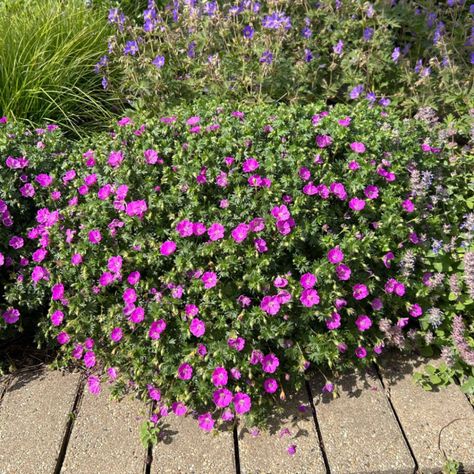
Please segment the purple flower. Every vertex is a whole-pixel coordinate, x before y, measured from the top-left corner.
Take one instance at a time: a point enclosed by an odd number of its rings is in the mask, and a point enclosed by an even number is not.
[[[64,314],[62,311],[58,310],[56,310],[51,316],[51,321],[53,325],[54,326],[60,326],[64,319]]]
[[[252,26],[248,25],[244,27],[242,32],[244,37],[248,39],[252,39],[254,35],[254,30]]]
[[[217,387],[226,385],[228,381],[228,375],[227,370],[223,367],[218,367],[216,368],[215,368],[212,374],[212,381],[213,385]]]
[[[224,236],[224,230],[225,232],[224,226],[218,223],[214,223],[208,228],[207,232],[209,237],[211,241],[215,241],[223,238]]]
[[[160,251],[161,255],[166,256],[168,256],[174,253],[176,249],[176,243],[173,241],[165,241],[160,247]]]
[[[70,336],[64,331],[62,332],[60,332],[57,336],[57,340],[60,345],[64,345],[68,343],[70,340]]]
[[[273,378],[268,378],[267,380],[266,378],[263,384],[263,385],[265,392],[272,394],[275,393],[278,388],[278,382]]]
[[[217,407],[221,408],[225,408],[226,407],[231,403],[233,399],[233,395],[231,391],[225,388],[222,388],[215,391],[214,390],[213,396],[213,400]]]
[[[349,96],[352,99],[356,99],[360,96],[364,89],[364,85],[360,84],[356,86],[350,91]]]
[[[374,32],[374,29],[369,27],[366,27],[363,32],[363,37],[364,41],[370,41],[373,36]]]
[[[349,207],[354,211],[360,211],[364,209],[366,204],[365,200],[354,197],[349,202]]]
[[[204,414],[203,414],[198,417],[198,425],[201,430],[211,432],[214,427],[215,421],[212,417],[212,416],[209,412]]]
[[[202,275],[201,279],[204,284],[204,288],[208,289],[212,288],[216,286],[218,281],[216,273],[212,272],[206,272]]]
[[[367,286],[363,284],[357,284],[353,286],[353,297],[357,300],[361,300],[365,298],[369,295],[369,292]]]
[[[98,229],[94,229],[90,231],[88,235],[89,242],[93,244],[98,244],[102,239],[102,237],[100,232]]]
[[[300,278],[300,284],[303,288],[308,289],[313,288],[317,282],[317,279],[315,275],[311,273],[304,273]]]
[[[123,335],[123,332],[121,328],[120,327],[116,327],[114,328],[113,328],[110,334],[110,339],[114,342],[118,342],[122,339]]]
[[[265,312],[270,315],[274,315],[278,313],[280,309],[280,302],[277,296],[265,296],[262,300],[260,304],[260,308]]]
[[[64,285],[60,283],[56,283],[52,288],[52,300],[59,300],[63,299],[64,295]]]
[[[88,383],[88,388],[90,393],[94,395],[99,395],[101,392],[101,388],[100,381],[99,377],[90,375],[92,376],[89,376],[87,381]]]
[[[235,242],[239,243],[243,242],[246,238],[250,229],[250,226],[244,223],[240,223],[236,228],[232,230],[231,235]]]
[[[351,269],[347,266],[343,264],[336,266],[336,273],[338,277],[339,280],[344,281],[350,279],[351,273]]]
[[[182,380],[189,380],[192,378],[193,374],[193,370],[192,366],[186,363],[184,363],[179,366],[178,371],[178,377]]]
[[[162,333],[166,328],[166,322],[162,319],[160,319],[160,320],[152,322],[149,329],[148,335],[151,339],[155,340],[160,339]]]
[[[87,368],[91,368],[95,366],[96,364],[96,360],[95,353],[92,351],[86,351],[86,353],[84,355],[84,364]]]
[[[356,357],[362,359],[360,358],[365,358],[367,354],[367,350],[364,347],[360,346],[355,349],[355,353]]]
[[[20,314],[19,310],[18,310],[14,308],[10,308],[3,312],[2,317],[4,320],[6,324],[14,324],[19,320]]]
[[[160,69],[164,66],[165,62],[165,57],[163,56],[158,55],[153,59],[152,64],[158,68],[159,69]]]
[[[259,60],[260,63],[265,64],[271,64],[273,60],[273,55],[269,50],[265,50],[267,51],[264,51]]]
[[[123,50],[125,55],[135,55],[138,51],[138,44],[136,41],[132,40],[128,41],[127,41]]]
[[[341,55],[343,51],[344,43],[342,40],[339,40],[335,46],[333,48],[333,52],[337,55]]]
[[[278,357],[273,354],[269,354],[265,356],[264,356],[261,362],[262,366],[262,370],[267,373],[274,373],[277,369],[279,365],[279,361]]]
[[[305,289],[302,293],[300,299],[301,303],[306,307],[311,307],[315,305],[319,304],[320,300],[317,290],[313,289]]]
[[[333,264],[336,264],[342,262],[344,258],[344,255],[339,246],[337,246],[328,251],[327,256],[329,262]]]
[[[364,331],[368,329],[372,326],[372,320],[366,315],[359,315],[355,322],[356,325],[359,331]]]

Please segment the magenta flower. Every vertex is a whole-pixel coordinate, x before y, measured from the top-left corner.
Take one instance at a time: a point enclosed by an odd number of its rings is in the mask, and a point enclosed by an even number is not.
[[[145,200],[138,200],[127,203],[125,210],[126,214],[131,217],[136,216],[142,218],[145,213],[148,209],[147,204]],[[120,196],[118,188],[117,193],[117,199],[125,199],[125,196]]]
[[[111,273],[109,272],[105,272],[100,276],[99,280],[99,284],[104,287],[109,285],[110,284],[114,281],[114,275]]]
[[[369,292],[367,286],[363,284],[357,284],[353,286],[353,297],[357,300],[361,300],[365,298],[369,295]]]
[[[244,349],[245,345],[245,339],[240,337],[236,337],[238,338],[229,338],[227,342],[229,347],[234,349],[240,352],[241,351]]]
[[[331,145],[333,141],[332,137],[328,135],[317,135],[316,138],[316,143],[319,148],[325,148]]]
[[[124,158],[123,153],[120,151],[112,151],[109,155],[108,159],[108,163],[111,167],[115,168],[119,166],[122,162]]]
[[[195,223],[193,223],[193,233],[195,236],[199,236],[204,234],[205,232],[206,234],[206,227],[203,223],[197,222]]]
[[[160,249],[160,253],[165,256],[168,256],[174,253],[176,249],[176,243],[173,241],[166,241],[161,245]]]
[[[218,367],[213,370],[212,377],[211,377],[213,385],[217,387],[226,385],[228,381],[228,374],[227,370],[223,367]]]
[[[133,310],[130,315],[129,318],[130,321],[136,324],[140,323],[144,320],[145,316],[145,312],[143,307],[138,307],[134,309]]]
[[[350,279],[351,273],[351,269],[347,266],[343,264],[336,266],[336,273],[340,281],[345,281],[349,279]]]
[[[193,370],[192,366],[186,363],[184,363],[179,366],[178,371],[178,377],[182,380],[189,380],[192,378],[193,374]]]
[[[164,331],[166,328],[166,322],[162,319],[160,319],[160,320],[152,322],[149,329],[148,335],[151,339],[155,340],[160,339],[161,335]]]
[[[300,284],[302,287],[306,289],[310,289],[314,287],[317,282],[317,280],[316,276],[312,273],[304,273],[300,278]]]
[[[155,150],[151,149],[148,149],[144,151],[144,156],[146,163],[152,165],[157,163],[158,159],[158,154]]]
[[[317,290],[313,289],[305,289],[302,293],[300,299],[301,303],[306,307],[311,307],[315,305],[319,304],[320,300]]]
[[[206,327],[204,322],[197,318],[195,318],[191,321],[190,326],[190,332],[196,337],[201,337],[205,332]]]
[[[256,238],[255,240],[254,238],[254,245],[256,250],[260,253],[264,253],[268,251],[268,248],[267,243],[264,239],[260,238]]]
[[[278,382],[273,378],[269,378],[264,381],[263,385],[265,392],[272,394],[275,393],[278,388]]]
[[[420,317],[423,313],[423,311],[420,305],[416,304],[412,304],[409,311],[410,316],[416,318]]]
[[[2,317],[4,320],[6,324],[14,324],[18,321],[20,317],[20,311],[14,308],[10,308],[3,312]]]
[[[280,309],[280,302],[277,296],[265,296],[262,300],[260,304],[260,308],[265,312],[270,315],[274,315],[278,313]]]
[[[343,200],[347,199],[347,193],[343,183],[333,182],[330,186],[330,192],[335,195],[338,199]]]
[[[234,395],[233,401],[236,413],[239,414],[244,414],[250,411],[251,407],[251,400],[250,396],[244,393],[240,392]]]
[[[360,142],[354,142],[350,144],[350,148],[356,153],[364,153],[366,150],[366,148],[364,144]]]
[[[198,417],[198,427],[204,431],[211,432],[214,427],[215,421],[212,417],[212,416],[209,412],[204,414],[203,414]]]
[[[349,202],[349,206],[352,210],[356,211],[360,211],[364,209],[366,204],[365,200],[354,197]]]
[[[335,264],[342,262],[344,258],[344,255],[339,246],[337,246],[328,251],[327,256],[328,259],[330,263]]]
[[[227,408],[223,411],[221,418],[224,421],[231,421],[234,417],[234,415],[231,409]]]
[[[131,272],[127,278],[128,283],[133,286],[134,285],[136,285],[140,280],[141,276],[139,272],[137,271],[133,271],[135,272]]]
[[[364,347],[360,346],[355,349],[355,353],[356,357],[361,359],[366,357],[367,353],[367,351]]]
[[[252,172],[259,168],[259,162],[251,157],[244,162],[242,167],[244,172],[249,173],[247,172]]]
[[[121,256],[113,256],[108,259],[108,264],[107,266],[110,271],[114,273],[118,273],[121,269],[123,260]]]
[[[173,413],[177,416],[184,416],[187,412],[187,408],[185,404],[181,402],[174,402],[172,405],[172,409]]]
[[[208,289],[212,288],[216,286],[218,281],[216,273],[212,272],[206,272],[202,275],[201,279],[204,284],[204,288]]]
[[[413,202],[410,200],[408,199],[402,202],[402,207],[407,213],[411,213],[415,210],[415,206]]]
[[[224,237],[224,233],[225,231],[224,226],[218,223],[214,223],[208,228],[207,232],[209,237],[211,241],[215,241],[223,238]]]
[[[56,310],[51,316],[51,321],[53,325],[53,326],[57,326],[61,325],[64,319],[64,314],[62,311],[58,310]]]
[[[378,311],[382,309],[383,307],[383,303],[381,299],[377,298],[375,298],[371,303],[372,308],[374,311]]]
[[[275,206],[271,211],[272,216],[278,221],[286,221],[290,218],[290,214],[288,209],[286,205],[283,205],[279,206]]]
[[[279,360],[277,356],[273,354],[269,354],[265,356],[264,356],[261,362],[263,371],[267,373],[274,373],[277,369],[279,365]]]
[[[35,179],[38,184],[42,187],[47,187],[51,185],[53,181],[53,179],[50,175],[46,174],[38,174]]]
[[[233,399],[233,395],[231,391],[225,388],[222,388],[215,391],[214,390],[213,396],[213,400],[217,407],[222,408],[229,406]]]
[[[60,345],[64,345],[68,343],[70,341],[70,337],[65,331],[61,332],[57,335],[57,340]]]
[[[91,368],[95,366],[96,364],[96,357],[94,352],[92,351],[86,351],[86,353],[84,355],[84,364],[87,368]]]
[[[390,268],[391,267],[390,260],[393,260],[395,257],[393,252],[387,252],[382,258],[384,265],[386,268]]]
[[[328,320],[326,320],[326,325],[329,330],[333,330],[338,329],[341,325],[341,317],[339,313],[335,312],[334,312]]]
[[[364,193],[367,199],[374,199],[378,198],[379,194],[379,190],[377,186],[373,185],[369,185],[364,189]]]
[[[291,456],[295,455],[296,453],[297,446],[293,444],[291,445],[289,445],[287,449],[288,454]]]
[[[102,237],[100,232],[98,229],[94,229],[90,231],[88,237],[90,243],[94,244],[98,244],[102,239]]]
[[[231,235],[234,240],[238,243],[240,243],[245,240],[249,232],[250,228],[250,226],[244,223],[240,223],[236,228],[232,230]]]
[[[157,401],[160,401],[161,399],[161,391],[157,388],[150,384],[147,384],[148,395],[150,399]]]
[[[99,395],[101,392],[101,388],[100,381],[99,377],[90,375],[87,380],[89,392],[94,395]]]
[[[181,237],[188,237],[193,235],[193,224],[191,221],[187,220],[183,220],[179,222],[178,222],[176,226],[177,231]]]
[[[123,299],[126,304],[133,304],[137,299],[137,295],[136,291],[132,288],[128,288],[124,291],[123,295]]]
[[[60,283],[56,283],[52,288],[52,300],[59,300],[63,299],[64,295],[64,285]]]
[[[372,320],[366,315],[359,315],[355,322],[356,325],[359,331],[364,331],[369,329],[372,325]]]
[[[121,328],[120,327],[116,327],[111,331],[110,335],[110,339],[114,342],[118,342],[122,339],[123,335],[123,332]]]

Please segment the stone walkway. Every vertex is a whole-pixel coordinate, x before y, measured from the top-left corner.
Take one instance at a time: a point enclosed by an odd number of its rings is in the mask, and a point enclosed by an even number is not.
[[[331,394],[320,395],[324,380],[316,377],[303,391],[288,397],[283,406],[283,413],[271,417],[268,431],[258,434],[250,427],[242,426],[237,430],[208,434],[201,432],[191,417],[178,418],[172,415],[166,419],[162,441],[148,453],[140,444],[138,430],[140,424],[148,415],[148,408],[136,400],[126,399],[119,403],[110,401],[106,390],[98,397],[91,396],[84,388],[84,382],[78,374],[45,371],[24,372],[0,381],[0,474],[158,474],[162,473],[231,474],[381,473],[424,473],[441,472],[448,457],[460,462],[465,473],[474,473],[474,409],[457,385],[427,393],[413,383],[411,373],[423,369],[424,361],[397,358],[397,365],[382,366],[366,373],[354,373],[341,377],[337,382],[340,396],[334,400]],[[293,455],[287,454],[290,445],[297,449]]]

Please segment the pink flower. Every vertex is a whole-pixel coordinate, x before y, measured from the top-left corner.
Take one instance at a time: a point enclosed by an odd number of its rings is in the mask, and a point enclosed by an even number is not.
[[[300,278],[300,284],[302,287],[306,289],[310,289],[314,287],[317,282],[317,280],[316,276],[312,273],[304,273]]]
[[[339,313],[335,312],[334,312],[328,320],[326,320],[326,325],[329,330],[333,330],[339,328],[341,325],[341,317]]]
[[[140,307],[136,307],[131,313],[129,317],[129,320],[134,323],[137,324],[141,323],[144,320],[145,314],[144,308]]]
[[[357,300],[361,300],[367,297],[369,293],[367,286],[363,284],[357,284],[353,286],[353,297]]]
[[[293,444],[294,445],[289,445],[287,449],[288,454],[291,456],[295,455],[296,453],[297,446]]]
[[[367,353],[367,351],[364,347],[360,346],[355,349],[355,353],[356,357],[361,359],[366,357]]]
[[[51,314],[51,321],[54,327],[55,326],[60,326],[64,319],[64,314],[62,311],[58,310]]]
[[[188,237],[193,235],[193,224],[191,221],[187,220],[182,220],[176,225],[176,229],[180,236],[183,237]]]
[[[108,264],[107,266],[110,271],[114,273],[118,273],[121,269],[123,260],[121,256],[113,256],[108,259]]]
[[[251,231],[256,233],[261,231],[265,229],[265,220],[262,218],[257,217],[257,218],[252,219],[249,224],[250,228]]]
[[[99,284],[104,287],[109,285],[110,284],[114,281],[114,276],[112,273],[108,272],[104,272],[100,277],[99,280]]]
[[[270,315],[274,315],[278,313],[280,309],[280,303],[278,297],[274,296],[265,296],[262,300],[260,304],[260,308],[265,312]]]
[[[268,247],[266,242],[264,239],[260,238],[256,238],[255,240],[254,238],[254,245],[256,250],[260,253],[264,253],[268,251]]]
[[[188,119],[187,118],[186,124],[192,126],[193,126],[199,123],[200,121],[201,120],[199,116],[193,116]]]
[[[369,329],[372,325],[372,320],[366,315],[359,315],[355,322],[356,325],[359,331],[364,331]]]
[[[405,211],[409,213],[411,213],[415,210],[415,206],[413,202],[410,200],[408,199],[402,202],[402,206]]]
[[[63,299],[64,295],[64,285],[60,283],[56,283],[52,288],[52,300],[59,300]]]
[[[165,256],[168,256],[174,253],[176,249],[176,243],[173,241],[166,241],[161,245],[160,249],[160,253]]]
[[[149,329],[148,335],[151,339],[156,340],[160,338],[162,333],[166,328],[166,322],[162,319],[160,319],[160,320],[152,322]]]
[[[239,414],[243,414],[248,412],[251,408],[251,398],[247,394],[240,392],[234,396],[233,401],[236,413]]]
[[[206,327],[204,322],[197,318],[195,318],[191,321],[190,326],[190,332],[196,337],[201,337],[205,332]]]
[[[354,142],[350,144],[351,149],[355,152],[358,153],[364,153],[366,150],[366,148],[364,144],[360,142]]]
[[[232,402],[233,398],[232,392],[226,388],[222,388],[215,391],[214,390],[213,396],[213,400],[217,407],[222,408],[224,408],[228,406]]]
[[[224,421],[231,421],[234,417],[234,415],[230,408],[228,408],[223,411],[221,418]]]
[[[278,221],[285,221],[289,219],[290,218],[290,214],[288,209],[286,205],[282,205],[280,206],[275,206],[271,211],[272,216]]]
[[[278,357],[273,354],[269,354],[265,356],[264,356],[261,362],[263,371],[267,373],[274,373],[277,369],[279,365],[279,361]]]
[[[288,280],[282,277],[278,276],[274,281],[273,283],[276,288],[283,288],[287,286],[288,284]]]
[[[198,427],[204,431],[211,432],[214,427],[215,421],[212,417],[212,416],[209,412],[204,414],[203,414],[198,417]]]
[[[272,394],[275,393],[278,388],[278,382],[273,378],[267,378],[264,382],[263,384],[265,392]]]
[[[148,209],[148,207],[146,201],[142,200],[136,200],[138,201],[134,201],[127,203],[125,210],[126,214],[131,217],[138,216],[136,217],[142,218],[145,213]],[[117,191],[117,196],[120,200],[120,198]]]
[[[349,279],[350,279],[351,273],[351,269],[347,266],[343,264],[336,266],[336,273],[340,281],[345,281]]]
[[[18,321],[20,317],[20,311],[14,308],[9,308],[2,314],[2,318],[3,318],[6,324],[14,324]]]
[[[306,307],[311,307],[317,304],[319,304],[320,300],[317,290],[313,289],[305,289],[302,293],[300,299],[301,303]]]
[[[158,160],[158,155],[156,151],[152,149],[148,149],[144,151],[144,155],[146,163],[152,165],[152,164],[156,164]]]
[[[349,126],[351,122],[351,118],[346,116],[344,119],[340,119],[338,120],[338,124],[344,127],[348,127]]]
[[[390,260],[393,260],[395,257],[393,252],[387,252],[382,258],[384,265],[386,268],[390,268],[391,267]]]
[[[218,223],[214,223],[208,228],[207,232],[209,237],[211,241],[215,241],[223,238],[224,237],[224,233],[225,231],[224,226]]]
[[[207,230],[205,225],[203,223],[197,222],[195,223],[193,223],[193,233],[195,236],[199,236],[204,234],[206,231]]]
[[[420,317],[423,313],[423,311],[420,305],[416,304],[412,304],[409,311],[410,316],[416,318]]]
[[[131,285],[136,285],[140,280],[141,276],[139,272],[137,271],[132,271],[127,278],[128,283]]]
[[[339,246],[338,246],[328,251],[327,256],[328,259],[330,263],[335,264],[339,263],[344,260],[344,255]]]
[[[341,200],[345,200],[347,197],[347,193],[343,184],[337,182],[333,182],[330,186],[330,192],[332,193]]]
[[[383,307],[383,303],[381,299],[377,298],[375,298],[371,303],[372,308],[374,311],[378,311],[382,309]]]
[[[250,229],[250,226],[244,223],[240,223],[231,233],[232,237],[237,243],[241,243],[242,241],[246,239],[247,236]]]
[[[100,232],[98,229],[94,229],[90,231],[88,237],[89,238],[89,242],[93,244],[98,244],[102,239],[102,237]]]
[[[179,366],[178,371],[178,377],[182,380],[189,380],[192,378],[193,374],[193,370],[192,366],[186,363],[184,363]]]
[[[110,335],[110,339],[114,342],[118,342],[122,339],[123,335],[123,332],[121,328],[120,327],[116,327],[111,331]]]
[[[405,292],[406,291],[405,286],[403,283],[397,282],[395,286],[394,291],[396,295],[401,297],[404,296]]]
[[[192,304],[186,304],[185,308],[185,312],[187,317],[191,318],[195,316],[199,313],[199,309],[196,305]]]
[[[46,174],[38,174],[35,179],[38,184],[42,187],[47,187],[51,185],[53,181],[53,179],[50,175]]]
[[[245,339],[241,338],[242,337],[239,337],[235,338],[229,338],[227,342],[229,347],[234,349],[240,352],[241,351],[244,349],[245,345]]]
[[[223,367],[218,367],[213,370],[212,377],[211,377],[213,385],[217,387],[226,385],[228,381],[228,374],[227,370]]]
[[[349,202],[349,206],[352,210],[356,211],[360,211],[364,209],[366,204],[365,200],[354,197]]]
[[[216,273],[212,272],[206,272],[202,275],[201,279],[204,284],[204,288],[209,289],[215,287],[217,284],[217,277]]]
[[[92,376],[89,376],[87,381],[88,383],[88,388],[90,393],[94,395],[99,395],[101,392],[101,388],[100,381],[99,377],[90,375]]]
[[[136,291],[132,288],[128,288],[124,291],[123,295],[123,299],[126,304],[133,304],[137,299],[137,295]]]

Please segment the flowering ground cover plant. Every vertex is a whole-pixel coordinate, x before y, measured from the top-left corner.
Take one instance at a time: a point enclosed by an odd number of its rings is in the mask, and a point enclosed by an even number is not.
[[[444,2],[380,1],[372,2],[323,0],[318,2],[299,0],[290,2],[279,0],[268,2],[175,0],[164,6],[151,0],[141,16],[126,17],[119,7],[110,9],[109,21],[116,26],[116,34],[109,40],[109,51],[98,64],[98,72],[103,75],[104,86],[117,91],[136,105],[158,110],[171,100],[187,99],[204,95],[235,98],[251,102],[255,99],[305,103],[323,98],[334,102],[349,101],[367,97],[372,102],[400,104],[409,114],[422,106],[431,106],[443,113],[455,111],[459,114],[467,112],[472,95],[473,33],[473,7],[463,0],[455,0]],[[109,74],[108,68],[119,68],[121,75]]]
[[[170,110],[166,115],[144,121],[124,117],[110,134],[101,134],[67,152],[67,160],[51,161],[57,130],[40,139],[46,146],[15,147],[26,138],[2,131],[2,149],[16,149],[8,163],[29,161],[25,165],[2,168],[3,179],[8,181],[8,196],[19,209],[30,199],[25,187],[36,190],[35,223],[13,239],[2,229],[14,283],[8,285],[2,325],[17,326],[23,319],[17,310],[35,294],[47,293],[51,309],[40,325],[44,340],[59,347],[63,362],[76,362],[87,371],[89,391],[99,394],[102,383],[114,382],[118,394],[130,388],[157,403],[152,425],[171,412],[179,417],[195,409],[203,431],[246,415],[250,423],[262,420],[266,409],[291,386],[299,386],[310,366],[335,369],[370,364],[388,347],[417,348],[425,353],[443,350],[450,378],[456,374],[463,378],[466,392],[473,392],[473,244],[472,149],[453,131],[422,120],[402,120],[365,101],[353,107],[316,104],[305,106],[260,106],[244,110],[225,104],[199,103]],[[426,383],[437,383],[436,373]],[[29,244],[18,247],[19,238]]]

